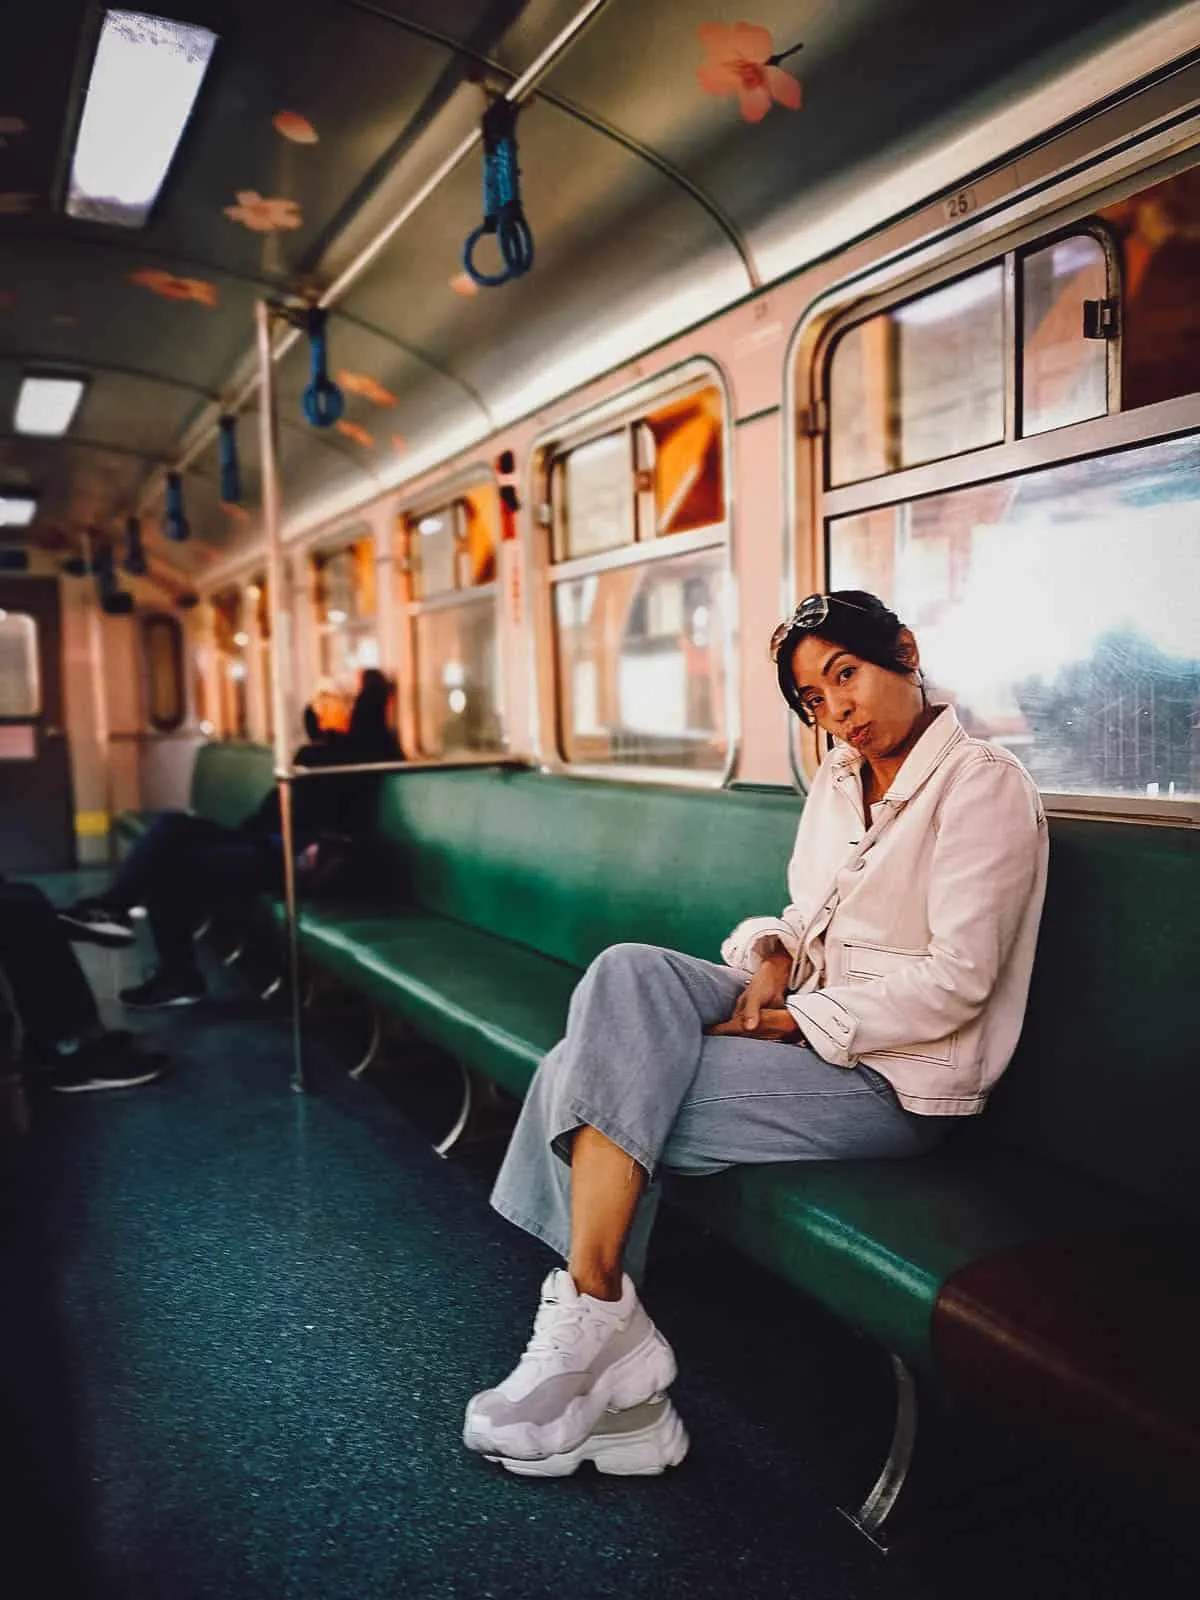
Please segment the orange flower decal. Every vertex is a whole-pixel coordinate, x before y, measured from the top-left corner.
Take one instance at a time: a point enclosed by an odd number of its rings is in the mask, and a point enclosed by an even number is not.
[[[254,191],[238,191],[236,205],[224,207],[225,215],[232,220],[241,224],[251,231],[265,233],[299,228],[302,224],[301,210],[297,202],[283,198],[265,198]]]
[[[391,435],[391,442],[397,453],[401,453],[408,449],[407,441],[400,435]]]
[[[172,301],[197,303],[209,309],[218,309],[218,292],[216,287],[207,281],[178,276],[158,269],[144,268],[130,275],[129,281],[140,286],[161,297]]]
[[[283,137],[293,143],[310,145],[318,142],[318,135],[312,124],[300,114],[289,111],[281,111],[271,120],[275,130]]]
[[[377,406],[386,408],[397,405],[397,397],[373,378],[368,375],[342,370],[337,373],[337,383],[345,391],[363,397]]]
[[[449,286],[454,293],[464,297],[475,297],[478,293],[478,286],[468,273],[462,271],[449,280]]]
[[[337,431],[361,446],[369,448],[374,444],[373,436],[361,425],[345,419],[339,419],[335,425]]]
[[[773,54],[773,38],[768,28],[739,21],[730,27],[717,23],[704,23],[697,31],[708,56],[697,70],[698,82],[706,93],[721,96],[735,93],[739,96],[741,115],[746,122],[759,123],[775,101],[792,110],[800,110],[802,95],[800,82],[776,63],[784,57]]]
[[[26,215],[31,213],[36,197],[35,193],[21,192],[0,193],[0,215]]]

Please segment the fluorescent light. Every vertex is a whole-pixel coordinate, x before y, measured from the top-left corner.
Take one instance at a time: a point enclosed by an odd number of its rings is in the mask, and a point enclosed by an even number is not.
[[[37,495],[31,491],[13,490],[0,491],[0,527],[27,527],[33,520],[36,511]]]
[[[165,179],[204,78],[218,37],[211,30],[133,11],[108,10],[101,29],[73,159],[66,208],[70,216],[134,227],[143,226]]]
[[[23,379],[15,411],[15,429],[20,434],[51,437],[63,436],[71,424],[85,387],[85,379],[77,378],[26,375]]]
[[[437,516],[431,515],[420,519],[418,523],[418,532],[422,535],[434,535],[441,532],[443,524],[441,518]]]

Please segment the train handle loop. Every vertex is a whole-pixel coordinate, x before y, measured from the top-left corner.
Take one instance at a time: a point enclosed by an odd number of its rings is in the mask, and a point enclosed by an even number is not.
[[[492,101],[483,117],[484,164],[483,169],[484,221],[467,237],[463,252],[463,266],[474,282],[483,287],[499,286],[528,272],[533,265],[534,247],[532,233],[522,209],[519,182],[518,150],[515,134],[517,106],[501,97]],[[505,271],[489,275],[475,265],[474,254],[481,239],[490,233],[496,236]]]
[[[338,421],[344,411],[344,397],[341,390],[328,376],[326,334],[327,312],[320,307],[311,307],[306,314],[306,326],[310,344],[310,382],[303,395],[303,408],[306,419],[315,427],[329,428]]]

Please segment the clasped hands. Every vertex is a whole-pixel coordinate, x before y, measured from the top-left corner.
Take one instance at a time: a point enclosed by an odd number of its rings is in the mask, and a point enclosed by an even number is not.
[[[740,995],[728,1020],[708,1027],[705,1032],[710,1035],[735,1035],[771,1042],[805,1043],[800,1028],[785,1004],[792,961],[785,949],[776,941],[775,949],[764,955],[758,968]]]

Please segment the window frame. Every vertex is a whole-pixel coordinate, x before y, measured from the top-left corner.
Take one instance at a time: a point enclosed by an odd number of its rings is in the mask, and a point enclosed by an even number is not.
[[[1058,194],[1057,203],[1002,208],[964,249],[961,241],[942,236],[923,252],[921,265],[886,259],[826,290],[800,317],[786,348],[784,413],[787,423],[783,468],[787,514],[784,559],[786,593],[797,598],[802,538],[816,588],[828,583],[830,527],[837,518],[1136,448],[1200,433],[1200,392],[1124,411],[1120,380],[1120,337],[1109,341],[1107,414],[1025,436],[1018,431],[1023,383],[1021,332],[1022,286],[1020,263],[1029,255],[1069,237],[1090,233],[1104,245],[1110,292],[1118,298],[1123,331],[1124,303],[1119,257],[1111,230],[1092,213],[1200,163],[1200,118],[1196,118],[1187,147],[1159,162],[1149,153],[1106,183],[1097,180],[1096,171],[1111,165],[1103,158],[1074,176],[1074,194]],[[999,261],[1005,266],[1005,441],[832,488],[829,431],[829,379],[838,338],[874,315]],[[1200,825],[1200,800],[1040,791],[1049,814],[1187,827]],[[789,740],[790,765],[798,787],[806,793],[828,743],[793,719]],[[803,516],[797,498],[806,489],[809,503]]]
[[[500,514],[500,483],[494,470],[488,463],[476,462],[395,508],[393,528],[395,570],[405,587],[396,600],[408,662],[408,705],[416,760],[431,765],[493,764],[510,753],[504,662],[500,572],[503,526]],[[494,710],[501,733],[494,750],[427,753],[421,742],[420,690],[418,620],[425,615],[469,605],[491,603],[497,652],[496,692]],[[485,584],[457,587],[419,598],[412,593],[414,571],[407,546],[409,525],[432,513],[457,504],[472,489],[490,487],[496,496],[497,520],[493,578]]]
[[[538,602],[533,649],[537,690],[532,740],[540,762],[566,776],[626,783],[713,789],[727,788],[737,767],[741,744],[736,574],[733,548],[736,496],[733,468],[733,434],[736,423],[730,382],[721,364],[709,355],[686,358],[604,401],[539,432],[531,443],[526,494],[533,513],[526,523],[524,553],[527,569],[536,575]],[[721,549],[728,602],[720,638],[725,660],[724,709],[727,743],[723,766],[706,770],[612,762],[572,762],[565,755],[561,732],[563,693],[559,674],[554,592],[557,584],[620,568],[637,566],[710,549]],[[678,534],[642,537],[636,507],[636,425],[665,400],[709,387],[716,388],[721,402],[723,516],[719,522]],[[574,449],[622,428],[628,429],[634,475],[630,490],[634,540],[611,550],[559,560],[555,511],[555,464]]]

